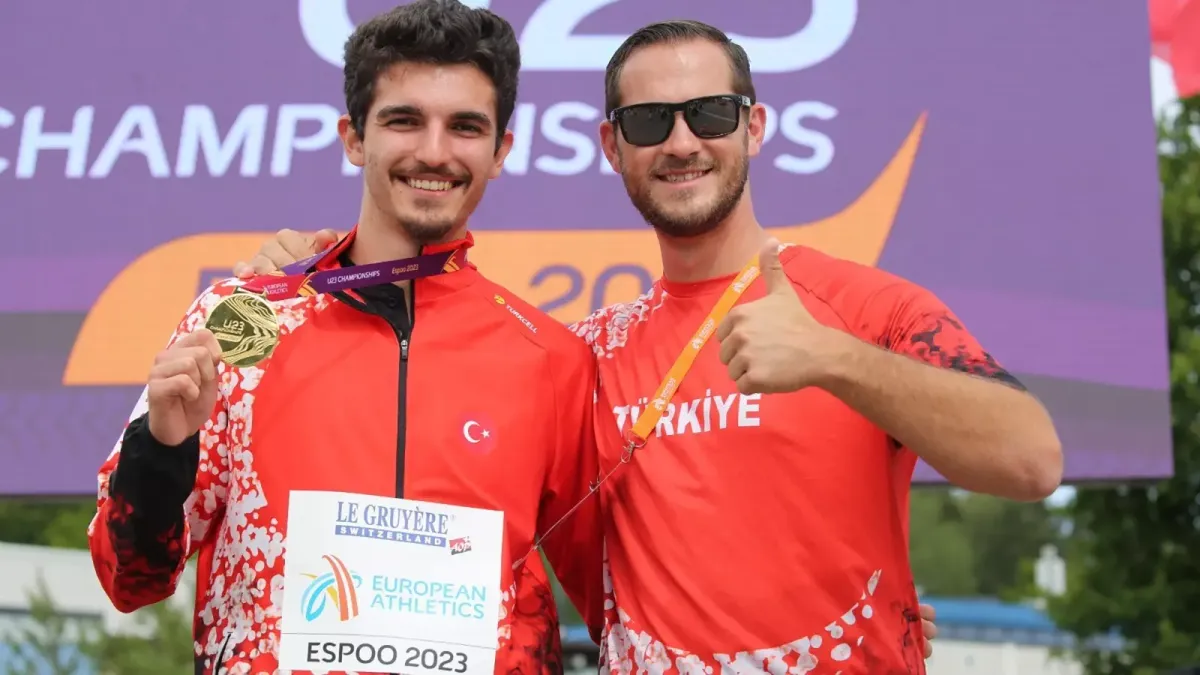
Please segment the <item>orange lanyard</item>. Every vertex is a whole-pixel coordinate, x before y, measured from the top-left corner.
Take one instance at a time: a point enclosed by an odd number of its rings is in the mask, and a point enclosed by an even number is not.
[[[724,292],[677,358],[646,408],[639,416],[632,429],[633,438],[629,439],[626,451],[627,455],[632,455],[633,450],[643,446],[654,429],[705,344],[749,285],[760,273],[757,255],[738,274]]]
[[[516,570],[534,552],[539,549],[545,538],[598,491],[601,485],[623,465],[631,461],[635,450],[644,446],[703,347],[743,293],[760,273],[759,260],[756,255],[735,277],[683,349],[659,386],[654,397],[633,426],[630,438],[626,441],[620,462],[591,482],[588,493],[536,539],[530,550],[513,564],[512,569]]]

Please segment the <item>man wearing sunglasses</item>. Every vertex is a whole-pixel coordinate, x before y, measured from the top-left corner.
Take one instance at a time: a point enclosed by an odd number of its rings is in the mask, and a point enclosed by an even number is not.
[[[695,21],[653,24],[634,33],[615,53],[606,69],[606,120],[599,131],[606,158],[621,175],[631,200],[659,237],[664,274],[643,298],[599,312],[576,326],[597,352],[602,382],[596,418],[611,410],[625,435],[599,432],[602,467],[617,462],[647,415],[660,415],[648,443],[606,491],[608,564],[613,588],[606,643],[609,669],[625,673],[635,664],[665,671],[912,673],[923,672],[918,605],[907,554],[909,482],[918,456],[960,487],[1018,499],[1039,500],[1054,491],[1061,477],[1061,449],[1052,422],[1040,403],[990,356],[932,293],[884,271],[836,259],[802,246],[778,247],[755,219],[748,183],[749,161],[762,149],[766,109],[756,102],[747,54],[719,30]],[[670,370],[671,405],[660,413],[661,394],[639,411],[634,406]],[[700,349],[690,370],[672,369],[672,358],[709,332],[716,338]]]
[[[648,293],[634,301],[601,310],[572,328],[593,346],[601,373],[596,416],[602,468],[623,465],[603,486],[610,589],[602,666],[612,672],[714,673],[719,672],[923,673],[923,624],[907,557],[909,483],[918,456],[961,487],[1024,500],[1042,499],[1055,489],[1061,476],[1061,447],[1044,408],[990,356],[932,293],[894,276],[797,246],[780,248],[755,220],[748,184],[748,166],[764,141],[765,109],[757,103],[746,53],[716,28],[690,20],[650,25],[633,34],[613,56],[606,73],[607,118],[599,130],[605,156],[621,175],[630,199],[659,237],[664,274]],[[324,247],[333,233],[323,231],[312,243],[286,230],[238,272],[267,271]]]

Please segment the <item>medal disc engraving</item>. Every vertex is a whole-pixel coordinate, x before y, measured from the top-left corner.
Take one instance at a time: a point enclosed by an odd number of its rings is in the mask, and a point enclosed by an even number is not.
[[[270,303],[260,295],[244,292],[236,292],[222,300],[213,308],[206,322],[206,328],[214,334],[222,350],[222,360],[230,366],[239,367],[253,366],[269,356],[278,344],[279,330],[277,317]]]

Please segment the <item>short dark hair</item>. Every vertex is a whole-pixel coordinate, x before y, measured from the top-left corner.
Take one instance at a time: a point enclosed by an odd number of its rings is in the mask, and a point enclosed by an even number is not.
[[[636,31],[623,42],[610,59],[605,72],[605,101],[606,115],[622,105],[619,87],[619,81],[625,63],[637,49],[657,44],[683,42],[693,40],[706,40],[723,47],[730,63],[733,85],[732,93],[746,96],[756,103],[756,96],[750,70],[749,58],[743,47],[733,42],[721,29],[695,20],[671,20],[648,25]]]
[[[406,62],[433,64],[470,64],[482,71],[494,84],[496,100],[497,148],[515,108],[521,62],[518,43],[511,24],[489,10],[466,7],[457,0],[417,0],[410,4],[396,7],[358,26],[346,43],[344,54],[344,91],[348,115],[360,137],[364,134],[366,117],[374,99],[375,87],[379,75],[394,64]]]

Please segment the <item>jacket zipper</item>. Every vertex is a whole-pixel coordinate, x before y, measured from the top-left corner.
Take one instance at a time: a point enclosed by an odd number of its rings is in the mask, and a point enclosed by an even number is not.
[[[410,283],[410,295],[412,308],[411,319],[408,304],[400,295],[399,315],[390,318],[399,343],[400,351],[400,359],[398,375],[396,457],[395,486],[395,497],[404,498],[407,416],[407,377],[410,342],[415,321],[415,297],[416,283]]]
[[[397,441],[396,452],[395,495],[398,499],[404,497],[404,489],[406,442],[406,414],[407,374],[409,339],[402,331],[397,330],[397,336],[400,342],[400,360],[398,378]]]
[[[399,288],[390,289],[396,294],[384,299],[377,296],[367,302],[352,297],[342,292],[336,294],[340,299],[361,310],[384,319],[392,329],[397,340],[400,351],[400,360],[398,371],[395,495],[398,499],[404,497],[407,413],[407,377],[409,350],[415,318],[415,301],[416,283],[411,283],[408,302]],[[411,318],[408,311],[410,303],[413,309]]]

